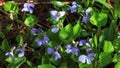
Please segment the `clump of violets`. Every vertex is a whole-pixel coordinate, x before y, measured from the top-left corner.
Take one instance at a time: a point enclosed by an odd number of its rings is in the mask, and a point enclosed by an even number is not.
[[[90,46],[89,42],[91,42],[91,39],[89,39],[89,41],[83,39],[79,41],[79,46],[87,46],[89,48],[86,49],[87,53],[91,51],[92,50]]]
[[[55,49],[48,47],[47,52],[47,53],[54,56],[55,60],[57,60],[61,58],[61,56],[59,52],[54,50]]]
[[[27,45],[27,43],[25,43],[22,48],[19,48],[15,50],[16,47],[13,47],[11,50],[11,52],[6,52],[5,55],[10,57],[10,58],[14,59],[14,57],[15,57],[13,53],[15,52],[18,53],[18,57],[20,58],[24,56],[25,52],[24,53],[25,48]]]
[[[60,18],[62,18],[65,14],[67,12],[63,11],[59,11],[54,10],[50,11],[50,14],[53,19],[57,22],[58,22]]]
[[[25,43],[22,48],[19,48],[14,51],[18,52],[18,57],[23,57],[25,53],[25,50],[24,52],[26,45],[27,47],[27,43]]]
[[[40,34],[40,33],[42,29],[40,28],[32,28],[31,31],[31,35],[33,35]]]
[[[77,3],[76,2],[72,2],[72,6],[69,8],[67,9],[72,13],[78,12],[77,11]]]
[[[89,21],[90,17],[89,13],[90,15],[90,8],[88,8],[85,12],[85,16],[83,17],[82,22],[87,23]],[[83,10],[83,12],[84,12],[84,11]]]
[[[92,53],[94,52],[90,53],[87,55],[82,54],[82,55],[79,56],[78,60],[83,63],[91,64],[94,59],[94,53]]]
[[[87,55],[83,54],[79,56],[78,60],[83,63],[91,64],[91,63],[94,59],[94,53],[90,51],[92,51],[92,50],[90,46],[90,45],[87,40],[82,39],[82,40],[79,41],[79,46],[87,46],[88,48],[86,50]],[[92,39],[89,39],[89,41],[90,43]]]
[[[78,56],[79,50],[77,47],[74,47],[69,44],[67,45],[66,46],[66,51],[65,49],[66,53],[72,53],[74,55]]]
[[[25,2],[24,7],[21,11],[23,12],[23,11],[31,13],[33,13],[33,7],[34,9],[35,5],[31,3],[26,3]]]
[[[79,41],[79,46],[85,46],[83,45],[90,46],[88,42],[86,42],[88,41],[83,39]]]
[[[36,42],[38,46],[44,45],[48,45],[49,39],[46,35],[46,33],[43,38],[44,39],[36,38],[35,41]]]

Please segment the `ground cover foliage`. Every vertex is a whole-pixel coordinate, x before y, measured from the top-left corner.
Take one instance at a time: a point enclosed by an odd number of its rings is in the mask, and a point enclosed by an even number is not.
[[[42,1],[38,0],[18,1],[5,1],[0,7],[0,67],[3,68],[120,68],[120,14],[120,1],[118,0],[68,0],[53,0],[47,1],[49,0]]]

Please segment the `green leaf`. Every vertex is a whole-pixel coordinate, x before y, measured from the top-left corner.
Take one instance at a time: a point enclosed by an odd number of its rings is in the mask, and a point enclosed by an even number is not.
[[[86,7],[88,7],[90,3],[90,0],[82,0]]]
[[[115,40],[114,38],[113,44],[115,52],[120,53],[120,38],[116,38]]]
[[[97,49],[98,45],[98,42],[96,34],[93,38],[93,41],[91,43],[93,48]]]
[[[114,50],[114,48],[111,42],[109,41],[105,41],[104,43],[104,47],[103,48],[104,52],[112,53]]]
[[[117,19],[119,16],[120,11],[119,13],[120,10],[120,7],[116,7],[114,10],[114,14],[113,14],[115,19]]]
[[[101,34],[99,37],[99,41],[101,44],[104,40],[105,39],[104,34]]]
[[[11,63],[12,63],[13,59],[10,57],[9,57],[5,59],[6,62]]]
[[[78,23],[73,27],[73,34],[75,38],[79,36],[80,34],[81,29],[80,25],[80,21],[76,22]]]
[[[87,64],[79,63],[79,68],[93,68],[92,64]]]
[[[49,59],[48,55],[44,55],[43,54],[41,63],[44,64],[48,64],[49,63]]]
[[[83,10],[84,9],[80,6],[78,6],[78,8],[77,13],[81,13]]]
[[[61,64],[59,68],[68,68],[67,65],[67,64],[68,63],[65,62],[61,63]]]
[[[115,66],[115,68],[120,68],[120,62],[118,62]]]
[[[25,19],[24,24],[27,26],[32,27],[37,23],[37,19],[34,15],[30,15]]]
[[[9,32],[13,26],[13,24],[9,24],[6,26],[6,30]]]
[[[5,39],[6,39],[6,38],[3,32],[0,31],[0,38]]]
[[[119,56],[120,58],[120,54],[116,54],[118,53],[114,54],[114,56],[112,62],[116,63],[116,62],[120,61]]]
[[[18,4],[12,1],[8,1],[10,2],[6,2],[4,6],[3,5],[4,10],[10,12],[18,14]]]
[[[120,9],[120,4],[119,6],[120,0],[114,0],[114,14],[113,14],[115,19],[117,19],[120,15],[119,16],[120,11],[119,13]]]
[[[102,12],[97,12],[99,13],[95,13],[91,16],[90,20],[91,24],[92,24],[99,27],[104,26],[106,25],[107,21],[107,14]]]
[[[117,37],[113,36],[116,34],[116,29],[115,31],[116,27],[116,23],[117,21],[116,20],[112,20],[111,22],[107,33],[108,33],[108,40],[112,41]]]
[[[65,4],[63,2],[57,1],[51,1],[51,3],[58,7],[63,7]]]
[[[59,45],[60,42],[56,40],[51,40],[53,41],[49,41],[48,46],[51,47],[55,48],[58,44]]]
[[[115,8],[119,7],[120,0],[114,0],[114,6]]]
[[[26,61],[26,58],[14,58],[13,62],[9,64],[8,64],[7,68],[19,68],[21,65],[22,64]]]
[[[69,24],[65,26],[65,31],[68,33],[73,34],[73,28],[71,24]]]
[[[63,29],[59,32],[59,36],[60,40],[64,40],[70,35]]]
[[[110,53],[102,52],[101,53],[99,56],[99,66],[98,64],[99,68],[102,68],[109,64],[112,60],[112,57]]]
[[[70,24],[69,24],[64,27],[66,28],[61,29],[61,31],[59,33],[59,38],[62,40],[64,40],[69,37],[69,36],[73,31],[72,25]]]
[[[57,66],[61,64],[61,62],[60,64],[61,60],[57,60],[56,62],[55,57],[51,56],[52,57],[49,57],[50,64],[51,62],[52,64]]]
[[[71,55],[71,58],[74,62],[79,63],[78,60],[78,59],[75,55]]]
[[[28,66],[30,66],[32,68],[33,67],[33,63],[32,62],[27,60],[26,62]]]
[[[67,32],[68,36],[66,40],[68,41],[66,42],[71,42],[73,39],[74,34],[73,33],[73,28],[72,24],[69,24],[65,26],[65,31]]]
[[[70,42],[73,38],[73,28],[71,24],[66,25],[62,30],[61,28],[61,31],[59,33],[59,37],[62,41],[66,42]]]
[[[10,48],[8,41],[5,39],[2,41],[2,50],[4,51],[8,51]]]
[[[94,0],[97,2],[101,4],[106,7],[106,8],[111,9],[111,5],[104,0]]]
[[[13,2],[6,2],[4,6],[3,7],[5,11],[10,11],[13,4]]]
[[[18,35],[16,38],[16,40],[20,46],[22,46],[24,42],[24,38],[23,35]]]
[[[56,67],[50,64],[41,64],[43,65],[39,65],[38,68],[56,68]]]

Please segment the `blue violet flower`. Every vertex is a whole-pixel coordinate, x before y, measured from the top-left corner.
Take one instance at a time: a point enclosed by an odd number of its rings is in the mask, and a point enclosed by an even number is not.
[[[14,51],[18,52],[18,57],[20,58],[24,56],[25,52],[25,48],[27,45],[27,43],[25,43],[22,48],[19,48]]]
[[[72,47],[69,43],[66,47],[66,51],[65,49],[66,53],[72,53],[74,55],[78,56],[79,50],[77,47]]]
[[[91,64],[94,59],[94,53],[89,53],[87,56],[85,55],[84,54],[79,56],[78,60],[83,63],[86,63],[87,61],[87,64]]]
[[[43,45],[48,45],[49,39],[46,35],[45,35],[42,41]]]
[[[52,27],[51,32],[56,33],[60,30],[59,29],[56,25],[53,25],[53,29]]]
[[[41,30],[41,28],[36,29],[38,28],[32,28],[31,31],[31,35],[40,34]]]
[[[19,48],[14,51],[19,52],[18,55],[19,58],[23,57],[25,53],[23,48]]]
[[[71,13],[77,12],[77,3],[76,2],[72,2],[72,6],[69,8],[67,9],[70,10]]]
[[[55,49],[48,47],[47,52],[49,54],[53,55],[56,61],[57,60],[61,58],[61,55],[56,51],[53,50]]]
[[[51,16],[57,23],[61,17],[62,18],[65,14],[65,11],[60,11],[53,10],[51,11],[50,12]]]
[[[14,58],[14,54],[12,52],[9,52],[5,53],[5,55],[11,57],[13,59]]]
[[[44,43],[43,42],[41,39],[37,38],[36,37],[35,41],[39,47],[40,46]]]
[[[24,11],[31,13],[33,13],[33,9],[35,5],[31,3],[26,3],[25,2],[24,7],[21,11],[23,12]]]
[[[89,13],[90,15],[90,8],[88,8],[85,12],[85,16],[83,17],[82,22],[87,23],[89,21],[90,17]],[[83,12],[84,12],[84,11],[83,10]]]

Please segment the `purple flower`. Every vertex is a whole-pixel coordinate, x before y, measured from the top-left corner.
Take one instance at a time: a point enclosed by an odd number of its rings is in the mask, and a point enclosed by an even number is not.
[[[79,46],[81,46],[85,45],[87,41],[85,40],[80,40],[79,42]]]
[[[86,16],[89,16],[90,10],[90,8],[88,8],[85,13],[86,13]]]
[[[71,11],[71,13],[77,12],[77,3],[75,2],[73,2],[71,7],[67,9]]]
[[[88,54],[92,49],[91,48],[87,48],[86,51]]]
[[[89,21],[90,17],[88,16],[84,16],[82,20],[82,22],[87,23]]]
[[[90,47],[90,44],[85,40],[80,40],[79,42],[79,46],[81,46],[85,45],[89,47]]]
[[[53,55],[56,61],[57,60],[61,58],[61,55],[56,51],[54,51],[54,49],[49,47],[47,50],[47,53]]]
[[[5,54],[5,55],[11,57],[13,60],[14,56],[12,52],[8,52],[6,53]]]
[[[77,47],[73,47],[72,52],[72,54],[76,55],[77,56],[78,56],[79,50]]]
[[[24,9],[23,7],[22,12],[25,11],[31,13],[33,13],[33,9],[35,5],[31,3],[25,3],[24,5]]]
[[[68,53],[72,52],[72,47],[69,43],[66,47],[66,52]]]
[[[36,37],[35,41],[39,47],[40,46],[43,44],[42,42],[43,42],[41,39],[37,38]]]
[[[89,53],[88,56],[90,59],[91,60],[93,61],[94,59],[94,53],[92,52],[93,53]]]
[[[65,14],[65,11],[60,11],[53,10],[51,11],[50,12],[51,16],[57,23],[61,17],[62,18]]]
[[[90,15],[90,8],[88,8],[85,12],[85,16],[83,17],[82,22],[87,23],[88,22],[90,18],[89,13]],[[83,12],[84,12],[84,11],[83,10]]]
[[[66,52],[68,53],[72,53],[74,55],[78,56],[79,50],[77,47],[72,47],[69,43],[66,47]]]
[[[91,64],[91,63],[94,59],[94,53],[89,53],[87,56],[85,55],[84,54],[79,56],[78,60],[83,63],[86,63],[87,61],[87,64]]]
[[[50,54],[54,53],[54,49],[49,47],[47,50],[47,53]]]
[[[25,48],[27,45],[27,43],[26,43],[21,47],[23,48],[19,48],[14,51],[18,52],[18,56],[19,58],[24,56],[25,52],[24,53]]]
[[[87,59],[88,62],[88,57],[86,55],[82,55],[80,56],[79,57],[79,61],[83,63],[85,63]]]
[[[44,45],[48,45],[49,39],[46,35],[45,35],[42,40],[38,38],[35,39],[35,43],[36,42],[38,46]]]
[[[45,35],[42,41],[43,45],[48,45],[49,39],[46,35]]]
[[[24,53],[24,48],[19,48],[14,51],[19,52],[18,55],[18,57],[23,57],[25,52]]]
[[[51,30],[51,32],[56,33],[57,33],[59,29],[55,24]]]
[[[32,28],[31,31],[31,35],[39,34],[41,32],[41,28],[35,29],[37,28]]]
[[[56,53],[55,51],[53,55],[55,58],[55,60],[57,60],[61,58],[61,56],[56,50]]]

